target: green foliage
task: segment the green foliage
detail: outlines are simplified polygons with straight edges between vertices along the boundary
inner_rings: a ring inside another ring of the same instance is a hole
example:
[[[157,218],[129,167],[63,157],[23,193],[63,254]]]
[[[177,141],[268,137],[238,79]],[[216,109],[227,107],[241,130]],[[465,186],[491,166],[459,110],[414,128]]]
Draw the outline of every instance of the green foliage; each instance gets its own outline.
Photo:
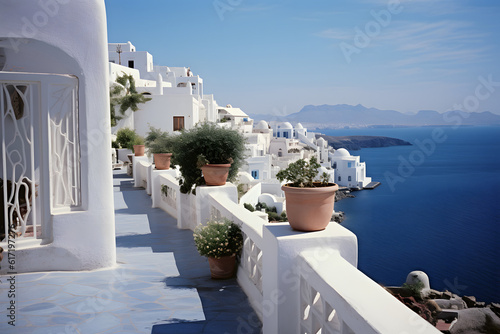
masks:
[[[282,182],[285,180],[291,182],[291,186],[296,187],[314,187],[314,180],[318,173],[318,170],[321,166],[317,161],[316,157],[312,157],[308,163],[304,158],[297,161],[289,164],[287,168],[282,170],[277,173],[276,178]],[[323,178],[322,184],[328,183],[326,179],[326,182]]]
[[[145,141],[143,137],[138,135],[136,135],[133,141],[133,145],[144,145],[145,143]]]
[[[244,207],[251,212],[254,212],[255,210],[255,208],[253,207],[254,206],[248,203],[244,203]]]
[[[420,296],[421,292],[424,287],[424,283],[419,281],[420,282],[418,282],[414,284],[409,284],[405,283],[401,286],[404,288],[410,290],[413,296]]]
[[[255,210],[261,211],[263,208],[268,215],[268,221],[271,222],[286,222],[287,220],[286,212],[284,211],[280,214],[277,213],[277,210],[275,206],[270,207],[265,204],[266,203],[258,202],[257,206],[256,204]]]
[[[127,149],[133,150],[134,141],[138,135],[137,135],[136,131],[129,128],[121,128],[117,133],[117,137],[116,142],[123,148],[129,148]]]
[[[174,142],[175,138],[167,132],[160,129],[150,126],[150,130],[147,135],[145,139],[145,146],[149,148],[148,154],[163,153],[171,153],[173,150]]]
[[[242,248],[243,244],[243,237],[240,227],[226,218],[218,220],[212,220],[208,222],[206,226],[200,225],[194,230],[194,239],[196,247],[200,255],[210,257],[219,258],[225,256],[238,255]]]
[[[189,130],[183,130],[180,135],[176,136],[173,145],[173,155],[172,160],[173,164],[180,166],[180,170],[182,175],[179,182],[181,186],[180,191],[184,193],[194,192],[193,186],[196,186],[204,184],[202,173],[198,166],[198,162],[201,158],[205,163],[218,164],[223,164],[232,163],[229,172],[228,181],[234,181],[237,175],[238,170],[243,163],[245,147],[245,140],[242,134],[236,130],[221,128],[213,123],[202,123]]]
[[[117,149],[121,148],[119,143],[115,140],[114,142],[113,140],[111,144],[112,148]]]
[[[151,98],[147,98],[142,94],[137,92],[135,85],[135,81],[132,75],[124,74],[121,76],[117,77],[116,82],[119,84],[113,84],[110,88],[110,106],[111,126],[116,126],[118,120],[122,119],[122,117],[129,108],[135,112],[135,111],[139,110],[138,104],[145,103],[151,100]],[[117,115],[115,110],[118,105],[119,109],[121,115]]]

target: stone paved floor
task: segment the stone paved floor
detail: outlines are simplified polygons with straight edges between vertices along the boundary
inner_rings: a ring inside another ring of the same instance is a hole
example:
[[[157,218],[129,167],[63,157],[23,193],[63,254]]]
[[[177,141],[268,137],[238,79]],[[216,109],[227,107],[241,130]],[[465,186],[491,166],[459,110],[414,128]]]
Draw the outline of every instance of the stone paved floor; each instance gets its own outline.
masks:
[[[261,324],[235,279],[218,281],[210,279],[210,274],[206,258],[199,256],[195,248],[191,230],[177,230],[175,220],[162,210],[151,208],[151,200],[144,190],[132,187],[132,180],[122,171],[115,171],[114,178],[116,221],[117,265],[112,268],[86,272],[55,272],[20,274],[16,276],[17,304],[16,327],[9,326],[6,309],[8,300],[5,277],[0,276],[0,333],[86,334],[137,333],[215,333],[219,334],[248,333],[261,333]]]

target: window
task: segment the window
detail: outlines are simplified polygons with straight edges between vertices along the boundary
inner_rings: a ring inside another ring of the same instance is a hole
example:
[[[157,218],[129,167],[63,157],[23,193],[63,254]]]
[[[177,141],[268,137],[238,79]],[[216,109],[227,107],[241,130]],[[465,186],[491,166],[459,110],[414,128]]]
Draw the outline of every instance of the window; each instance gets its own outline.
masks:
[[[352,166],[352,162],[348,162],[348,168],[351,168]]]
[[[252,170],[251,174],[254,179],[259,179],[259,170]]]
[[[352,181],[352,177],[350,176],[348,176],[348,180],[349,182]]]
[[[174,116],[173,119],[173,130],[176,131],[180,131],[184,129],[184,116]]]
[[[128,63],[128,67],[130,68],[134,68],[134,60],[129,60]]]
[[[337,164],[335,161],[333,164],[333,169],[336,169],[337,168]]]
[[[341,176],[338,176],[338,182],[342,181],[341,180]]]
[[[288,132],[283,132],[283,137],[285,138],[289,138],[289,136]]]
[[[280,135],[280,132],[277,132],[277,136],[279,139]]]

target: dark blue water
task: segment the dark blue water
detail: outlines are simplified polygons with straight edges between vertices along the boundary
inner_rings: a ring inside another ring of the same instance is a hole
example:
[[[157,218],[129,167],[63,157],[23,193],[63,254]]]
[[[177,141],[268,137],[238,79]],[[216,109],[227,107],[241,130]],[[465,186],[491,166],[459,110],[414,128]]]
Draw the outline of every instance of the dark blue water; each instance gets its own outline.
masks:
[[[400,285],[405,282],[407,274],[414,270],[422,270],[429,275],[431,287],[438,290],[448,290],[461,295],[475,295],[480,301],[500,303],[500,127],[484,127],[438,128],[407,128],[320,130],[327,135],[373,135],[395,137],[415,143],[416,140],[426,144],[424,149],[416,145],[384,148],[373,148],[350,152],[367,163],[367,175],[383,184],[374,190],[366,190],[354,193],[357,198],[341,200],[334,209],[344,211],[347,217],[343,225],[357,235],[359,246],[359,269],[376,281],[385,285]]]

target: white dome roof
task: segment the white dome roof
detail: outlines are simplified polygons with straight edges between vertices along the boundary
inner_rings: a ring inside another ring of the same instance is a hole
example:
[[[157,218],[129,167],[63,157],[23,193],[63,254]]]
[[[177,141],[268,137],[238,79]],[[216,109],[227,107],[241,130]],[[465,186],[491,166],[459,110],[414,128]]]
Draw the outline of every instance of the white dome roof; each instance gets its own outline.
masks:
[[[303,125],[301,123],[297,123],[296,128],[297,129],[304,129]]]
[[[317,139],[317,142],[320,143],[324,143],[325,141],[325,139],[321,137]]]
[[[262,130],[269,129],[268,123],[266,121],[262,120],[260,121],[256,124],[255,129]]]
[[[334,152],[334,157],[349,157],[350,155],[350,154],[346,149],[342,148],[338,149]]]
[[[287,129],[293,129],[293,125],[292,127],[291,123],[287,122],[282,123],[280,124],[280,128]]]

